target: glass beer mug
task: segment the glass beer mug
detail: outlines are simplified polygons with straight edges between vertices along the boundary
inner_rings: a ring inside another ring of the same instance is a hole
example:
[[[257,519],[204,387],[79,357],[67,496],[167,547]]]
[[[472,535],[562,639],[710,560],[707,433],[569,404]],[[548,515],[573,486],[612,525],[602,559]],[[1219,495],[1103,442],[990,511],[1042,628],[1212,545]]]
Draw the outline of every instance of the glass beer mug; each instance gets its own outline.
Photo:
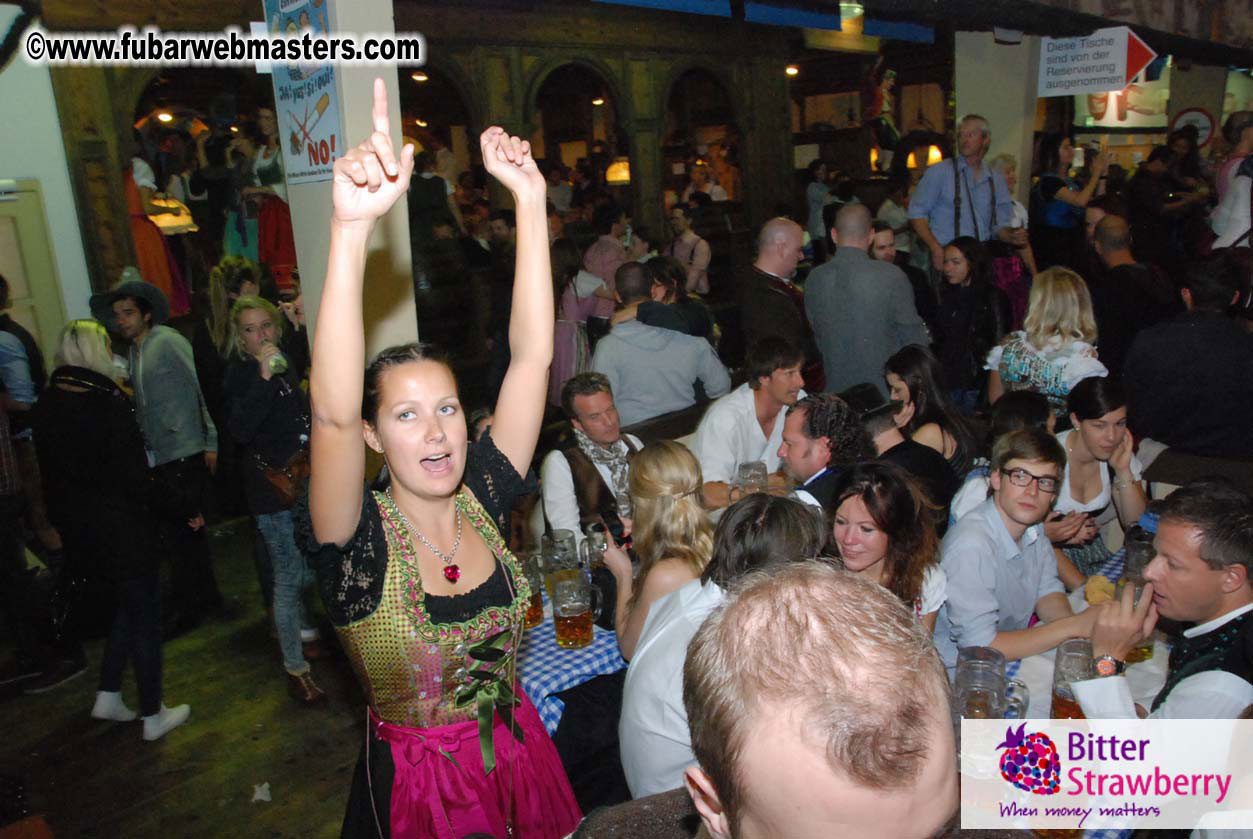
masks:
[[[581,567],[589,571],[602,567],[604,563],[604,554],[608,546],[606,529],[604,525],[597,521],[586,526],[585,531],[585,539],[579,544],[579,562]]]
[[[968,719],[1025,718],[1029,699],[1028,687],[1019,679],[1006,679],[1004,655],[991,647],[966,647],[960,649],[954,678],[953,709],[955,716]]]
[[[1085,717],[1073,691],[1072,683],[1094,678],[1094,670],[1092,645],[1090,640],[1080,638],[1068,640],[1059,645],[1056,651],[1050,717],[1054,719],[1084,719]]]
[[[591,583],[580,571],[574,578],[557,581],[554,586],[553,609],[555,631],[557,644],[562,648],[575,649],[586,647],[592,643],[594,621],[599,616],[603,602],[602,591]]]

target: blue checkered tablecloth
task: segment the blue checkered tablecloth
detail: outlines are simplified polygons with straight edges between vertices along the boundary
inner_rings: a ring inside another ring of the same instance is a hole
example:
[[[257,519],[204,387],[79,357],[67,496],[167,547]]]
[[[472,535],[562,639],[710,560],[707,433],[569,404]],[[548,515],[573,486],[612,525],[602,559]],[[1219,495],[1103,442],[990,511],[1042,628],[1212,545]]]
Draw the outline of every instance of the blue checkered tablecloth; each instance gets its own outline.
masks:
[[[593,643],[581,649],[567,649],[557,646],[553,620],[550,614],[540,624],[526,632],[518,654],[518,673],[523,689],[537,709],[541,718],[550,735],[555,734],[564,709],[564,703],[556,694],[588,681],[597,676],[610,674],[626,668],[627,663],[620,655],[615,633],[594,625]]]
[[[1098,570],[1098,573],[1116,582],[1121,578],[1125,564],[1125,548],[1112,555]],[[1128,839],[1134,831],[1130,829],[1105,829],[1086,830],[1084,834],[1085,839]],[[1021,665],[1021,661],[1016,660],[1008,663],[1006,669],[1007,676],[1013,678],[1017,673]]]

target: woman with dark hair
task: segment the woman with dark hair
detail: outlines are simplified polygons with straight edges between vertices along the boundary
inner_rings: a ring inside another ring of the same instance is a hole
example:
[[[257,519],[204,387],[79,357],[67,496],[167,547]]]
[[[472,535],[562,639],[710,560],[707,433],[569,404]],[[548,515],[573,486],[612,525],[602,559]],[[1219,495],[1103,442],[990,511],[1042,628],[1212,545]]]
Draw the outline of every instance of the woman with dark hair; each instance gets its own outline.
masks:
[[[1069,589],[1081,584],[1111,555],[1099,531],[1102,526],[1117,517],[1124,528],[1136,522],[1146,509],[1147,496],[1142,479],[1143,466],[1133,453],[1133,439],[1127,427],[1127,398],[1121,386],[1107,377],[1092,377],[1080,381],[1069,394],[1068,405],[1072,429],[1056,435],[1067,454],[1067,463],[1052,515],[1079,513],[1087,518],[1083,527],[1061,548],[1064,559],[1059,556],[1059,573]]]
[[[1040,143],[1040,177],[1031,194],[1030,232],[1033,250],[1039,270],[1058,265],[1079,271],[1085,248],[1083,233],[1084,209],[1097,192],[1108,164],[1108,158],[1100,152],[1086,162],[1090,173],[1088,183],[1081,188],[1070,175],[1076,151],[1072,137],[1066,134],[1047,134]]]
[[[1207,190],[1208,186],[1204,163],[1199,152],[1197,128],[1190,125],[1184,125],[1169,133],[1166,140],[1166,146],[1174,152],[1175,158],[1170,168],[1170,174],[1178,190],[1184,192],[1197,192]]]
[[[720,518],[713,536],[713,553],[699,581],[691,581],[665,599],[654,604],[627,672],[618,731],[622,764],[631,793],[636,799],[682,786],[684,769],[694,763],[683,699],[683,664],[687,646],[709,613],[725,600],[727,591],[752,572],[821,557],[830,532],[819,509],[789,498],[754,492],[731,505]]]
[[[845,470],[834,489],[835,509],[832,534],[834,548],[844,567],[881,585],[897,596],[915,615],[929,632],[934,630],[937,615],[946,598],[946,577],[938,562],[938,542],[935,528],[932,523],[934,510],[917,484],[901,469],[892,463],[866,462]]]
[[[1003,338],[1012,322],[1012,308],[1008,297],[993,281],[991,261],[983,245],[972,237],[962,235],[947,245],[943,250],[944,260],[941,270],[944,280],[940,289],[936,318],[936,353],[944,371],[945,383],[954,402],[963,413],[972,415],[987,382],[982,370],[984,358]]]
[[[259,182],[254,168],[266,145],[266,137],[255,122],[247,121],[241,124],[238,131],[228,145],[226,151],[226,161],[230,171],[231,191],[222,251],[224,256],[243,256],[255,263],[259,261],[258,233],[258,211],[261,195],[256,192]]]
[[[334,163],[329,258],[313,351],[311,473],[306,510],[297,507],[297,538],[315,570],[329,615],[368,699],[368,733],[350,794],[343,837],[485,835],[538,839],[570,834],[582,818],[556,750],[517,678],[517,654],[532,590],[504,538],[513,501],[535,485],[527,478],[543,418],[553,346],[554,305],[547,233],[545,183],[526,141],[489,127],[479,139],[484,166],[511,192],[516,209],[517,245],[509,335],[510,357],[493,426],[479,443],[470,444],[456,378],[427,345],[411,344],[385,349],[366,367],[362,304],[367,250],[374,224],[403,196],[413,172],[414,147],[393,151],[385,85],[374,80],[372,135]],[[386,491],[366,491],[362,435],[387,466]]]
[[[657,256],[644,264],[652,279],[652,300],[640,303],[636,311],[636,319],[642,323],[671,329],[677,318],[685,334],[703,338],[713,343],[713,321],[706,306],[697,298],[690,296],[685,285],[687,274],[682,265],[671,256]]]
[[[897,419],[897,426],[914,440],[932,448],[944,456],[959,479],[966,475],[977,451],[977,442],[968,425],[949,401],[939,362],[931,352],[919,345],[909,345],[896,352],[885,364],[884,373],[890,399],[901,404]]]

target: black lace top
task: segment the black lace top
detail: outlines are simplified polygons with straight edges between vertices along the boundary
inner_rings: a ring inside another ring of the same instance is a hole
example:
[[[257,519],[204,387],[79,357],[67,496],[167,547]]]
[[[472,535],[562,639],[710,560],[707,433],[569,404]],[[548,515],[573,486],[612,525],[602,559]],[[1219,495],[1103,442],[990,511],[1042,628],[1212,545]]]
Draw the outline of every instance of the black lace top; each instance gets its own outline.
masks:
[[[387,547],[381,514],[369,488],[363,491],[362,509],[356,532],[342,548],[332,543],[318,543],[314,537],[306,493],[293,511],[296,544],[306,556],[317,577],[323,602],[333,623],[341,627],[370,615],[379,606],[387,564]],[[477,498],[502,534],[508,536],[510,510],[516,497],[534,491],[538,483],[531,472],[524,479],[486,433],[479,443],[469,443],[463,483]],[[465,620],[487,606],[507,604],[510,600],[509,585],[500,563],[486,582],[465,594],[446,596],[426,595],[426,607],[434,621],[441,623]]]

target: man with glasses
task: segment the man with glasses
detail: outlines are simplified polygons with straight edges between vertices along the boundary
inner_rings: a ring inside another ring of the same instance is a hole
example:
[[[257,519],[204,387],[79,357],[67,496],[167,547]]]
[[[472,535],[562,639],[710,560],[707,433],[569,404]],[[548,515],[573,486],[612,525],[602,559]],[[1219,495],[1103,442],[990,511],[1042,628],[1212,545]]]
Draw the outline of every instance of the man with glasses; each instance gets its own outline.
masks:
[[[1089,637],[1101,608],[1093,607],[1078,615],[1073,614],[1058,574],[1056,557],[1041,525],[1054,504],[1064,471],[1065,452],[1053,436],[1040,428],[1021,429],[1001,436],[993,446],[990,480],[992,494],[982,505],[961,518],[948,532],[941,547],[941,565],[948,578],[948,600],[939,612],[934,637],[941,658],[950,669],[955,665],[958,648],[968,646],[992,646],[1012,660],[1050,650],[1068,638]],[[1040,620],[1034,626],[1028,625],[1034,613]]]

